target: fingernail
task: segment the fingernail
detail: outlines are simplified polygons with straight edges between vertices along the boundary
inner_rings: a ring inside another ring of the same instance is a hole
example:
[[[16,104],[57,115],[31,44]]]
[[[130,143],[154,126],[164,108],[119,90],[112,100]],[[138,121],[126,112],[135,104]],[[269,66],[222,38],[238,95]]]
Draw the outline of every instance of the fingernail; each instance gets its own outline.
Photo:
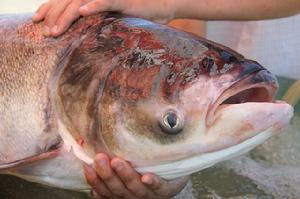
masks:
[[[81,11],[88,11],[88,7],[85,5],[83,6],[82,6],[78,9]]]
[[[124,168],[124,164],[122,162],[118,162],[116,164],[115,162],[114,168],[117,170],[115,171],[120,171]]]
[[[144,178],[143,181],[143,183],[150,185],[154,182],[153,181],[151,178]]]
[[[44,26],[43,29],[43,33],[45,36],[49,36],[50,34],[50,28],[48,26]]]
[[[51,29],[51,33],[56,34],[58,33],[58,26],[56,25]]]
[[[35,13],[32,17],[32,19],[38,19],[40,15],[38,14],[40,13]]]
[[[107,161],[104,159],[101,159],[97,160],[97,163],[101,166],[106,166],[107,165]]]

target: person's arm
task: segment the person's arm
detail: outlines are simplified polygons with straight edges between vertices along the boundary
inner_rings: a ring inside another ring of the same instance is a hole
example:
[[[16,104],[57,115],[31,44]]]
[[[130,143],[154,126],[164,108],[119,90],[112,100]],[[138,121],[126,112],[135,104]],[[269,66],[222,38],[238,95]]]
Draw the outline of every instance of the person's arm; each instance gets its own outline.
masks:
[[[84,168],[86,180],[93,190],[93,196],[102,199],[106,198],[113,199],[121,198],[140,199],[168,199],[180,192],[186,184],[188,179],[189,178],[185,177],[175,180],[170,181],[166,181],[153,174],[148,173],[148,174],[141,175],[135,171],[133,167],[129,163],[124,160],[120,158],[115,158],[110,160],[107,155],[103,154],[97,154],[94,163],[93,167],[85,165]]]
[[[172,20],[169,24],[168,22],[168,26],[173,27],[177,29],[192,33],[202,37],[206,37],[206,23],[207,22],[198,20],[190,19],[174,19],[176,20]]]
[[[294,15],[300,12],[300,0],[185,0],[183,1],[179,0],[175,0],[176,3],[174,11],[174,18],[192,18],[206,20],[257,20],[277,18],[285,17],[289,16]]]
[[[80,16],[87,16],[106,11],[116,11],[138,17],[144,18],[161,23],[166,23],[175,18],[189,18],[205,20],[252,20],[276,18],[290,16],[300,12],[300,0],[50,0],[41,6],[36,13],[33,18],[34,21],[38,21],[45,20],[44,34],[47,36],[57,36],[64,32],[70,26],[72,22]]]

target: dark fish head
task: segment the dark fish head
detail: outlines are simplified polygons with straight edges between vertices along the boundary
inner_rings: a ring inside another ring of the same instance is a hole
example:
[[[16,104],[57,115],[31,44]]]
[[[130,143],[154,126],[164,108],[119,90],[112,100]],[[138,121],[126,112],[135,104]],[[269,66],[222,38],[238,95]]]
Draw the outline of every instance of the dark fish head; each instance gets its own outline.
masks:
[[[105,151],[114,156],[120,156],[130,161],[140,172],[154,172],[166,178],[173,178],[189,174],[210,166],[218,162],[243,154],[264,141],[287,124],[292,116],[292,107],[285,103],[273,100],[278,86],[276,78],[268,71],[255,61],[248,60],[237,53],[225,47],[198,37],[140,19],[126,17],[124,18],[108,18],[99,26],[94,27],[89,30],[78,47],[74,51],[60,78],[59,91],[62,101],[65,121],[73,132],[78,132],[74,136],[85,140],[84,150],[91,156],[97,152]]]

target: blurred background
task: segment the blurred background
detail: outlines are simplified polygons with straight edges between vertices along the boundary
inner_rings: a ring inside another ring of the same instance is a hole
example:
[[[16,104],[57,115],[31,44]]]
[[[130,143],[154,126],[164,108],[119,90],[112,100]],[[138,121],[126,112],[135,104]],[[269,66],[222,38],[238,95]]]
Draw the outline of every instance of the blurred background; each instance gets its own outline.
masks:
[[[171,26],[190,32],[197,34],[230,47],[248,58],[253,59],[257,61],[267,68],[278,77],[280,86],[277,98],[285,100],[295,106],[295,115],[290,125],[284,133],[274,137],[264,144],[258,147],[249,154],[236,159],[219,164],[213,167],[200,172],[192,176],[194,197],[198,199],[205,198],[300,198],[300,104],[299,100],[300,94],[300,15],[283,19],[263,21],[247,22],[203,22],[195,20],[177,20],[170,23]],[[51,188],[27,182],[11,176],[0,176],[0,199],[25,199],[29,198],[42,199],[59,199],[68,198],[81,199],[89,197],[84,194]],[[11,13],[30,12],[34,12],[43,1],[41,0],[0,0],[0,14]]]

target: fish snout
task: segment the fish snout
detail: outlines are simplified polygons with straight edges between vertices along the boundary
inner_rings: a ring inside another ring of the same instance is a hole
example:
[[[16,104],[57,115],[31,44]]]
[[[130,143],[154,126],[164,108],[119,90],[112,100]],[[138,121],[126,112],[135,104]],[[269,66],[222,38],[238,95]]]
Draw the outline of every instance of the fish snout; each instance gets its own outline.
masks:
[[[217,112],[225,106],[238,104],[251,103],[273,103],[278,87],[278,82],[276,77],[266,69],[258,63],[254,61],[248,60],[244,60],[242,61],[238,61],[235,63],[238,74],[231,84],[226,88],[223,91],[210,108],[207,115],[207,125],[211,126],[217,117]]]

